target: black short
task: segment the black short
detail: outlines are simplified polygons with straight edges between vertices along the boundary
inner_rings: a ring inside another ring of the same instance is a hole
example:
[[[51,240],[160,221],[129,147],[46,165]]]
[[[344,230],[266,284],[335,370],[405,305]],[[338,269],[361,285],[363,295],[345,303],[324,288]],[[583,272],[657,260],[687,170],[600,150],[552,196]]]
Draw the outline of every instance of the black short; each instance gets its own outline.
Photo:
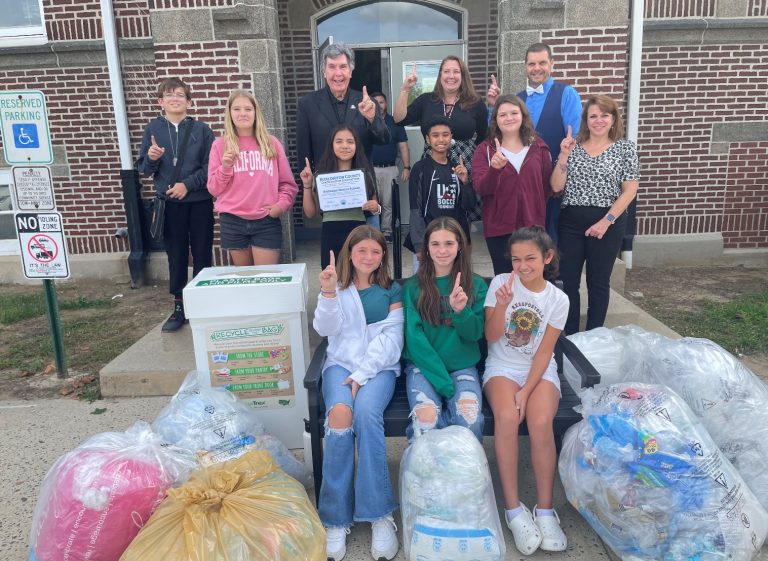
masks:
[[[226,250],[239,250],[248,249],[252,247],[276,251],[280,251],[282,246],[282,227],[280,218],[273,218],[269,216],[259,219],[252,220],[244,219],[230,213],[220,213],[221,237],[221,247]]]

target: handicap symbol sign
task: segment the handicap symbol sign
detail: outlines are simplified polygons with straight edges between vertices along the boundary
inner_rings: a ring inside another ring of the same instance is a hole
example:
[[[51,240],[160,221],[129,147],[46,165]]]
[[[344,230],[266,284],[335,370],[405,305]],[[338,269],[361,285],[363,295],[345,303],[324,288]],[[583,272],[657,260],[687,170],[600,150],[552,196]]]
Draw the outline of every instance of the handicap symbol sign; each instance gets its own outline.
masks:
[[[37,125],[34,123],[22,123],[20,124],[12,124],[14,143],[16,148],[40,148]]]

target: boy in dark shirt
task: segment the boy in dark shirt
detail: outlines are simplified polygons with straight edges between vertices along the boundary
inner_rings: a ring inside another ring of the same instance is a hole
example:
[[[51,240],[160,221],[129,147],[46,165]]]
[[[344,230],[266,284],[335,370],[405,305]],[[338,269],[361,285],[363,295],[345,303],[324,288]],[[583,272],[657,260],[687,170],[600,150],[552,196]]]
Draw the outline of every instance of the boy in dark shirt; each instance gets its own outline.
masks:
[[[165,218],[163,237],[169,265],[169,291],[174,297],[173,312],[161,328],[163,332],[177,331],[186,321],[181,293],[188,281],[188,264],[190,251],[192,255],[194,275],[212,264],[213,230],[214,222],[212,197],[207,189],[208,157],[215,136],[207,125],[186,115],[191,103],[191,89],[179,78],[169,78],[162,81],[157,92],[158,102],[163,111],[162,115],[154,119],[145,127],[138,162],[138,170],[145,176],[152,176],[158,197],[166,199]],[[187,129],[191,129],[183,160],[179,152]],[[179,178],[175,184],[170,186],[178,160],[181,166]]]
[[[457,219],[469,241],[470,231],[466,210],[474,208],[476,196],[472,188],[468,172],[462,159],[458,163],[449,161],[449,152],[452,141],[451,121],[445,117],[437,116],[421,127],[425,140],[431,148],[431,156],[426,155],[412,167],[409,183],[410,217],[409,237],[415,254],[419,260],[425,228],[431,221],[439,217],[447,216]]]

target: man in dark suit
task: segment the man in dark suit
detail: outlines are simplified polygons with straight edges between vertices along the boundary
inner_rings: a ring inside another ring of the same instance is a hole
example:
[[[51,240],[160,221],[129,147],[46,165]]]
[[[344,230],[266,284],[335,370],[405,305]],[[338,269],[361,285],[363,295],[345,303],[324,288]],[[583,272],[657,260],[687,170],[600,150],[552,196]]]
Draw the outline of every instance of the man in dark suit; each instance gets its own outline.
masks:
[[[387,144],[390,139],[390,133],[379,112],[376,104],[368,95],[364,86],[362,92],[350,89],[349,84],[354,65],[354,52],[342,43],[327,45],[322,54],[323,73],[327,85],[321,89],[310,93],[300,99],[298,105],[297,130],[297,151],[298,169],[303,169],[307,157],[313,168],[325,149],[331,130],[339,124],[346,123],[356,131],[363,144],[364,151],[370,162],[373,144]]]

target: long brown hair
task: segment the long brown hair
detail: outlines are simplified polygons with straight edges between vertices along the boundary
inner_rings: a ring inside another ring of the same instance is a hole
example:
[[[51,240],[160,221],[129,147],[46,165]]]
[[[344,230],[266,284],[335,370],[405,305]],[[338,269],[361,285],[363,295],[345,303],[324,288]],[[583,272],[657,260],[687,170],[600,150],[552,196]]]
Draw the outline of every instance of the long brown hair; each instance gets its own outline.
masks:
[[[506,104],[514,105],[520,109],[522,116],[522,120],[519,132],[520,139],[524,146],[531,146],[536,140],[535,129],[529,112],[524,102],[518,97],[512,94],[508,94],[499,97],[494,107],[491,118],[488,139],[498,139],[501,144],[503,140],[502,134],[498,127],[497,120],[498,112],[501,105]]]
[[[369,281],[372,285],[376,284],[385,289],[389,288],[392,282],[389,268],[388,245],[382,232],[368,225],[360,225],[353,229],[346,239],[337,259],[336,265],[338,281],[342,288],[348,288],[354,280],[354,268],[351,261],[352,248],[362,241],[370,239],[378,243],[382,250],[382,261],[380,267],[371,274]]]
[[[339,124],[331,130],[323,153],[316,165],[316,173],[325,173],[338,171],[338,159],[334,150],[334,141],[339,132],[344,131],[350,132],[355,142],[355,153],[351,162],[352,169],[362,169],[364,172],[367,195],[369,199],[373,198],[377,191],[374,177],[372,176],[370,164],[365,154],[364,146],[356,130],[347,124]]]
[[[552,253],[552,259],[549,264],[545,264],[543,274],[545,280],[552,281],[557,280],[559,269],[559,255],[557,247],[544,228],[537,225],[521,228],[511,234],[508,240],[507,250],[510,255],[513,244],[521,242],[529,242],[534,244],[541,252],[544,259],[551,250]]]
[[[447,61],[453,61],[457,62],[460,68],[461,80],[458,103],[462,110],[465,110],[476,103],[481,99],[474,88],[468,68],[462,59],[453,55],[448,55],[441,62],[437,78],[433,92],[435,100],[441,102],[444,100],[445,92],[442,86],[440,78],[443,67]]]
[[[607,95],[592,95],[584,105],[581,117],[579,132],[576,138],[577,142],[581,143],[589,139],[590,135],[588,127],[588,112],[592,106],[597,106],[603,111],[609,113],[613,116],[614,121],[609,131],[608,136],[610,140],[615,141],[624,136],[624,125],[620,114],[618,105],[614,99]]]
[[[436,283],[436,274],[434,264],[429,255],[429,241],[432,234],[437,231],[444,230],[454,234],[458,243],[459,250],[449,275],[449,281],[451,288],[455,281],[457,273],[461,273],[461,286],[469,299],[467,305],[471,305],[474,301],[473,279],[471,263],[466,236],[460,225],[455,219],[448,217],[441,217],[430,222],[425,231],[421,250],[422,256],[417,274],[420,292],[416,307],[421,319],[432,325],[439,325],[441,320],[441,298]]]

